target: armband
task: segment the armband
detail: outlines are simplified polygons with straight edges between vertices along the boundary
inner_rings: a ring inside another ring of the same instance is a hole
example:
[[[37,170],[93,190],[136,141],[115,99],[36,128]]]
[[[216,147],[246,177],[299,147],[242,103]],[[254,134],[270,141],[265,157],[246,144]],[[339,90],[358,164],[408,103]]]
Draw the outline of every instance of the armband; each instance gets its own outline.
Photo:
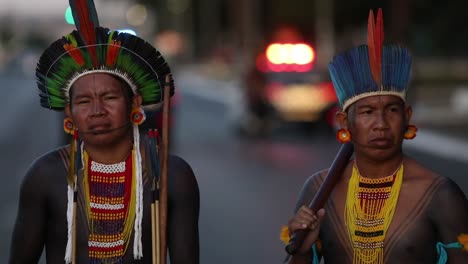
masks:
[[[442,242],[438,242],[436,245],[437,252],[439,256],[439,258],[437,264],[444,264],[447,262],[448,258],[447,254],[446,249],[454,248],[458,248],[468,252],[468,234],[460,234],[457,238],[457,242],[450,243],[448,244],[443,244]]]

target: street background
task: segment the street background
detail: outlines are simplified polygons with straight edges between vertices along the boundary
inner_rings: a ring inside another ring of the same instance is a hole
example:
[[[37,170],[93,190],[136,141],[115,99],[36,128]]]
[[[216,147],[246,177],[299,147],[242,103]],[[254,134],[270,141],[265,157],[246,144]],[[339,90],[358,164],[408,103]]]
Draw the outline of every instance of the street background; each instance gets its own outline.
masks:
[[[202,0],[154,1],[153,6],[143,0],[135,7],[136,1],[95,0],[102,24],[111,28],[131,28],[156,45],[169,60],[173,69],[177,92],[174,109],[175,123],[171,129],[173,138],[172,153],[181,156],[190,163],[197,177],[201,194],[200,229],[201,263],[281,263],[285,256],[284,247],[279,239],[279,231],[292,215],[298,193],[307,177],[329,166],[340,146],[330,128],[319,125],[304,130],[300,127],[284,127],[269,136],[257,138],[244,137],[237,132],[236,123],[244,111],[243,92],[243,77],[245,70],[263,37],[268,35],[268,29],[282,22],[306,28],[312,40],[317,50],[317,67],[325,67],[334,53],[364,42],[368,9],[378,7],[370,1],[348,1],[342,5],[335,1],[285,1],[216,1]],[[468,121],[467,42],[468,32],[460,27],[456,13],[466,9],[462,1],[453,1],[442,6],[436,3],[422,4],[418,1],[382,1],[388,39],[408,44],[415,54],[410,100],[414,107],[414,122],[419,128],[417,138],[404,142],[404,149],[408,154],[439,173],[452,178],[468,196]],[[7,263],[11,234],[17,210],[19,188],[26,169],[36,157],[63,144],[62,114],[41,108],[34,76],[35,65],[41,52],[49,43],[72,30],[74,26],[65,24],[64,15],[68,2],[64,0],[40,1],[47,9],[34,6],[34,1],[19,0],[15,2],[0,0],[0,90],[4,94],[0,98],[0,139],[2,178],[0,189],[0,263]],[[135,21],[146,16],[146,21]],[[459,32],[452,36],[446,32]]]

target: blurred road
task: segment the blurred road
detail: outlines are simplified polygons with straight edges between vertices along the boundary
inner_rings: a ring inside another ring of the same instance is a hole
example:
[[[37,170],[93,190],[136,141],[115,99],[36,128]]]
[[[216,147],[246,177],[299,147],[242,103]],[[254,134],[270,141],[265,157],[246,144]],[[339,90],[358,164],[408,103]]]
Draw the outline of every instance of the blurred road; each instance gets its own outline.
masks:
[[[2,168],[2,181],[0,185],[0,211],[1,215],[0,220],[0,263],[7,263],[8,252],[9,250],[11,233],[16,216],[19,188],[23,176],[29,165],[36,157],[57,146],[63,130],[57,125],[61,123],[59,113],[49,111],[40,107],[33,77],[28,77],[12,74],[6,75],[0,75],[0,86],[3,94],[0,98],[0,118],[1,122],[0,135],[0,168]]]
[[[282,243],[279,239],[279,230],[292,214],[298,193],[305,179],[314,172],[329,166],[339,147],[332,133],[320,130],[308,134],[287,132],[267,138],[252,140],[238,138],[230,125],[230,107],[239,100],[235,93],[226,92],[222,86],[236,86],[232,83],[205,81],[199,78],[195,82],[193,73],[179,70],[175,75],[175,79],[182,94],[174,130],[176,142],[173,152],[187,160],[191,165],[197,177],[201,194],[200,231],[201,253],[201,264],[232,263],[280,263],[285,256]],[[0,77],[0,84],[3,90],[10,89],[0,100],[2,126],[0,140],[1,157],[0,165],[4,172],[0,192],[1,201],[0,208],[2,215],[0,222],[0,263],[6,263],[10,242],[11,231],[16,214],[17,200],[20,181],[27,167],[35,157],[57,146],[62,132],[60,115],[39,107],[35,83],[32,77],[8,75]],[[453,178],[468,195],[468,179],[465,175],[468,170],[468,161],[434,153],[429,150],[410,146],[421,139],[424,146],[428,144],[424,136],[420,139],[419,135],[414,141],[406,143],[408,153],[438,172]]]

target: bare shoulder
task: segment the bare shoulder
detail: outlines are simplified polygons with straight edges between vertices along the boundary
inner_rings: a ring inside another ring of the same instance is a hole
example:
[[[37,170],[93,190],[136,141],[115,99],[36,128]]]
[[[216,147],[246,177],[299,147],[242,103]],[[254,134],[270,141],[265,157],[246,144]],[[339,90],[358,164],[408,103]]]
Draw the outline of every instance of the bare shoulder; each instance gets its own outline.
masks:
[[[35,183],[36,181],[42,183],[46,182],[55,181],[60,178],[66,176],[66,172],[68,167],[69,158],[68,153],[68,145],[60,148],[50,151],[40,156],[34,160],[28,169],[24,179],[22,183],[31,182]]]
[[[302,205],[306,205],[310,203],[322,184],[328,172],[328,170],[323,170],[315,173],[307,178],[303,185],[298,197],[295,210],[296,212]]]
[[[328,171],[328,169],[323,170],[319,171],[308,177],[304,184],[303,189],[303,191],[306,190],[314,192],[316,192],[325,179],[327,175]]]
[[[169,173],[168,181],[170,190],[168,190],[174,194],[178,194],[185,195],[192,193],[199,193],[197,180],[192,168],[188,162],[179,156],[173,155],[168,156],[168,175]]]
[[[182,158],[178,156],[174,155],[170,155],[168,158],[168,166],[169,170],[168,171],[172,177],[174,177],[181,180],[185,179],[187,180],[191,179],[195,179],[195,175],[192,168],[188,162]]]
[[[440,175],[411,158],[405,156],[404,163],[404,181],[409,184],[426,185],[430,185],[436,182],[444,180],[444,178]]]
[[[64,190],[64,186],[66,186],[67,165],[67,148],[60,148],[46,153],[35,159],[29,167],[22,181],[20,189],[20,202],[35,201],[39,203],[60,190]]]
[[[466,200],[462,191],[458,185],[451,179],[443,175],[437,173],[424,166],[413,159],[405,158],[405,182],[410,185],[420,188],[423,187],[423,189],[432,189],[435,195],[433,196],[437,199],[442,197],[447,198],[451,196],[457,196]]]

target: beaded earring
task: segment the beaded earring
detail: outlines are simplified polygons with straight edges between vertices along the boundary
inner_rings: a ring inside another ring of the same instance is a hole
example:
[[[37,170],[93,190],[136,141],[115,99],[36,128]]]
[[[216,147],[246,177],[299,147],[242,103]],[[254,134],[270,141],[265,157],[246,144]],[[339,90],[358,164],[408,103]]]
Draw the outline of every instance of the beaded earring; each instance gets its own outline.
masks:
[[[68,117],[66,117],[63,122],[64,130],[67,134],[73,135],[73,134],[75,127],[72,119]]]
[[[416,126],[412,125],[408,125],[407,129],[404,134],[404,139],[409,139],[407,140],[414,139],[416,137],[416,133],[418,130],[418,128]]]
[[[131,113],[130,118],[131,122],[136,125],[140,125],[145,121],[146,117],[146,116],[143,109],[141,107],[139,108],[134,108]]]
[[[342,128],[337,131],[336,136],[337,140],[341,143],[346,143],[351,141],[351,135],[348,129]]]

